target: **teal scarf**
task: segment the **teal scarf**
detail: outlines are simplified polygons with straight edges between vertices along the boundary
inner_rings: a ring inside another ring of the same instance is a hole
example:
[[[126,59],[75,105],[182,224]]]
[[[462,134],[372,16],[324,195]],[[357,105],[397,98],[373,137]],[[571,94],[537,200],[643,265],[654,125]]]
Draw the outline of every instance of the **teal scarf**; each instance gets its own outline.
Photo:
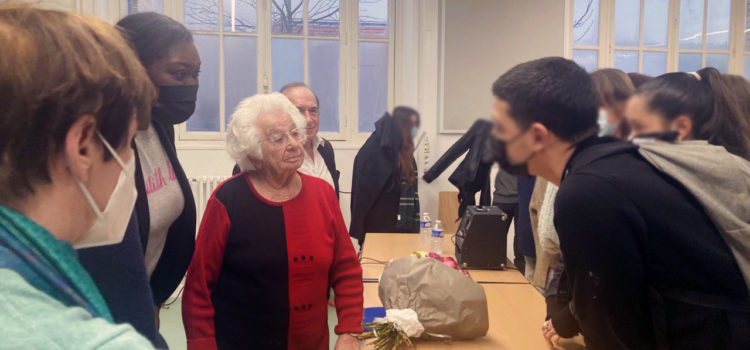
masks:
[[[88,273],[80,264],[72,247],[66,242],[58,240],[45,229],[23,215],[4,206],[0,206],[0,244],[13,253],[12,258],[5,258],[0,255],[0,268],[9,268],[17,272],[31,284],[67,306],[79,306],[87,310],[95,317],[103,317],[112,324],[113,320],[105,301]]]

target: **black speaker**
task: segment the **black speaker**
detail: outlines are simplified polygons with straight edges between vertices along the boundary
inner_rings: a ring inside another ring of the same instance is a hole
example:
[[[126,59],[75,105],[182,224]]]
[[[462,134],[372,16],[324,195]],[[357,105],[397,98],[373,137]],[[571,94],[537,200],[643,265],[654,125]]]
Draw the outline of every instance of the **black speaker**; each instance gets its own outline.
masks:
[[[469,206],[466,210],[455,236],[455,254],[460,267],[466,269],[495,270],[503,270],[506,265],[507,233],[510,222],[506,213],[494,206]]]

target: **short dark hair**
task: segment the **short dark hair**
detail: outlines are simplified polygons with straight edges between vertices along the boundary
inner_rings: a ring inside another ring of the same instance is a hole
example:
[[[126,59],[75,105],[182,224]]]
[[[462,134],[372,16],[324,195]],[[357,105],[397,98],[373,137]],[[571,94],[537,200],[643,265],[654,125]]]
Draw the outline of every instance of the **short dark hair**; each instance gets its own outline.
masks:
[[[182,24],[162,14],[151,12],[140,13],[132,14],[121,19],[117,24],[120,27],[125,31],[130,42],[137,54],[141,62],[145,67],[149,67],[154,62],[165,57],[173,46],[181,42],[186,41],[193,42],[193,37],[189,30]]]
[[[283,94],[287,91],[296,88],[298,88],[302,87],[306,88],[312,92],[316,100],[316,104],[317,104],[319,109],[320,109],[320,105],[318,96],[317,95],[307,84],[300,82],[290,82],[282,87],[278,92]]]
[[[149,124],[151,107],[157,93],[143,67],[117,29],[100,20],[67,12],[36,9],[27,5],[0,6],[0,45],[3,49],[0,59],[0,153],[0,203],[21,198],[33,192],[34,184],[51,181],[49,170],[49,160],[61,152],[70,127],[83,115],[93,115],[97,129],[112,146],[119,149],[128,145],[129,126],[135,117],[141,125]],[[105,159],[111,158],[110,152],[105,152]]]
[[[591,77],[584,69],[574,62],[560,57],[548,57],[520,64],[512,68],[497,79],[491,88],[494,96],[509,103],[511,117],[525,128],[536,122],[541,123],[562,140],[576,142],[582,137],[595,133],[598,128],[597,120],[599,104],[598,96]]]

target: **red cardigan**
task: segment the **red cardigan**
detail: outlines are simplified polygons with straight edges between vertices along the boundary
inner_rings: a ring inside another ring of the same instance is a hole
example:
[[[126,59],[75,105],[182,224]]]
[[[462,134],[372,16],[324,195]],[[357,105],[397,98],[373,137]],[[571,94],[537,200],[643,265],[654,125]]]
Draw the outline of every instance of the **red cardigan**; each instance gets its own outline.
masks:
[[[334,330],[336,334],[362,332],[363,304],[362,270],[345,226],[334,191],[326,181],[302,174],[302,190],[296,197],[283,203],[270,202],[258,194],[245,174],[239,174],[220,185],[209,200],[200,226],[195,254],[188,270],[183,299],[183,318],[189,349],[328,349],[327,294],[329,287],[333,287],[339,323]]]

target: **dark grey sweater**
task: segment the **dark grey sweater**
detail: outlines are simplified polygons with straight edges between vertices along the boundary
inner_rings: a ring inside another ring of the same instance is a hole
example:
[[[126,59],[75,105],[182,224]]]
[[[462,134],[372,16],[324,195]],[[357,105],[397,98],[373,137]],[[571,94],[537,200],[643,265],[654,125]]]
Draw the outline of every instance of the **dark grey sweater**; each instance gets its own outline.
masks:
[[[509,174],[500,168],[495,178],[495,185],[493,195],[493,203],[508,204],[515,204],[519,203],[517,185],[517,177]]]

